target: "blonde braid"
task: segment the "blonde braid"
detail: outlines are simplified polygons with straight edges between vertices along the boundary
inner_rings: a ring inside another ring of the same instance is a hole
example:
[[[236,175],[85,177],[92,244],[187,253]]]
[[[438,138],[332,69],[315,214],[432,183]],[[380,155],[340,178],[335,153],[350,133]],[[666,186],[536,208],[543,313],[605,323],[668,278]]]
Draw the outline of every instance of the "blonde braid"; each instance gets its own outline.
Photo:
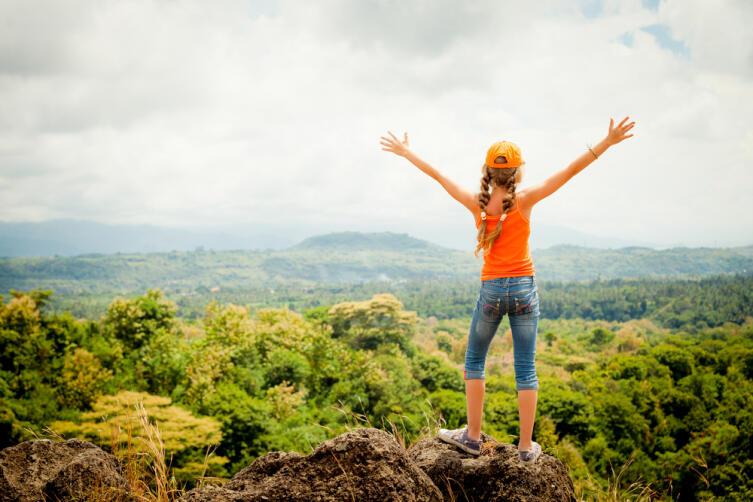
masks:
[[[495,169],[494,176],[492,176],[491,169],[484,165],[484,175],[481,181],[481,187],[482,191],[479,195],[479,205],[484,212],[490,197],[488,190],[490,180],[493,180],[497,186],[505,185],[506,193],[502,202],[503,210],[502,214],[494,230],[487,235],[486,232],[486,221],[482,220],[477,237],[477,243],[475,255],[478,259],[478,252],[482,247],[484,250],[484,254],[488,254],[497,238],[501,233],[501,226],[504,219],[514,203],[517,184],[516,180],[517,168],[505,169]]]
[[[481,179],[480,186],[481,191],[478,195],[480,209],[482,213],[485,213],[487,204],[490,198],[490,184],[492,177],[490,171],[485,164],[483,167],[483,175]],[[477,239],[478,242],[474,254],[476,258],[478,258],[478,254],[484,243],[486,238],[486,223],[485,219],[482,219],[478,232]]]

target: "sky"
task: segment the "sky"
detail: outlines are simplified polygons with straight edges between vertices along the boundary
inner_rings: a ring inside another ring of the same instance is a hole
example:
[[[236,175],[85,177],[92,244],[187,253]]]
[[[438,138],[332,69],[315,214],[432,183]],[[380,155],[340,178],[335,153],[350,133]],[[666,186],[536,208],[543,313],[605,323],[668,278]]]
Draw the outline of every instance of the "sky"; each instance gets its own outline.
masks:
[[[4,0],[0,5],[0,220],[12,222],[73,218],[116,224],[150,224],[175,227],[240,228],[303,237],[333,231],[403,232],[441,244],[474,248],[475,230],[471,213],[407,160],[381,150],[380,135],[408,132],[412,151],[469,190],[477,191],[487,147],[503,138],[519,144],[527,167],[521,188],[543,181],[606,136],[610,118],[635,120],[634,136],[614,146],[561,189],[532,209],[532,226],[554,226],[661,247],[753,245],[753,11],[750,0],[539,1],[533,2],[420,0],[214,1]]]

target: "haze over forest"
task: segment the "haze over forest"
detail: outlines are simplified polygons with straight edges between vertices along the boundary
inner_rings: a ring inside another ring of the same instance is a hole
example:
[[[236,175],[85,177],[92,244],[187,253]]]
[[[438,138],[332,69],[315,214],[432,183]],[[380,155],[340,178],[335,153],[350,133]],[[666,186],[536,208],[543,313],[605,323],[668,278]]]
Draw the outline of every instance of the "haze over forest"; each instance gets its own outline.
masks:
[[[0,111],[0,221],[8,223],[90,220],[109,225],[140,225],[230,233],[235,248],[286,247],[308,236],[345,231],[404,233],[448,247],[466,250],[475,235],[471,215],[435,182],[406,161],[380,149],[379,136],[409,131],[413,151],[468,190],[478,190],[484,154],[491,143],[505,138],[520,144],[527,167],[521,188],[537,183],[564,167],[606,134],[610,117],[636,120],[635,136],[611,149],[554,195],[537,205],[533,214],[535,248],[562,243],[590,246],[729,247],[753,244],[753,129],[748,117],[753,116],[753,8],[748,0],[714,2],[677,0],[541,2],[383,2],[256,0],[217,5],[205,2],[95,1],[52,2],[9,0],[0,4]],[[69,244],[58,253],[101,251]],[[555,238],[545,235],[544,226],[563,229]],[[163,232],[179,241],[189,241],[174,230]],[[215,239],[202,245],[215,248],[223,241]]]

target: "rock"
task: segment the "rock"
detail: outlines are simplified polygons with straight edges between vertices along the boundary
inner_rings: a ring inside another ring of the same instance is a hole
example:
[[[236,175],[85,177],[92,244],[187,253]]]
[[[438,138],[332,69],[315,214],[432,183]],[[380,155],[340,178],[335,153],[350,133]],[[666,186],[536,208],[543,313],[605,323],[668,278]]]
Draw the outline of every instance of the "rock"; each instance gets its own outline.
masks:
[[[375,428],[359,428],[323,442],[307,456],[294,452],[271,452],[257,459],[220,487],[206,486],[189,491],[180,500],[184,502],[335,501],[381,502],[396,501],[432,502],[449,501],[575,501],[573,484],[565,466],[557,459],[544,454],[532,465],[520,464],[515,446],[499,443],[486,434],[481,434],[485,442],[481,456],[473,456],[435,438],[421,440],[406,452],[389,433]],[[99,500],[118,501],[133,500],[120,461],[88,441],[71,439],[67,441],[33,440],[0,451],[0,502],[59,500]],[[108,496],[92,496],[91,490],[98,486],[111,490]]]
[[[424,439],[413,445],[408,451],[408,455],[416,465],[426,472],[440,490],[445,501],[559,501],[568,502],[575,501],[573,484],[565,466],[556,458],[543,454],[531,465],[520,464],[516,446],[498,442],[482,432],[484,443],[481,455],[475,456],[464,452],[455,447],[436,438]]]
[[[17,502],[55,500],[70,500],[78,498],[95,488],[100,493],[108,492],[108,496],[99,500],[130,500],[130,489],[124,475],[123,467],[116,458],[90,442],[76,439],[59,442],[44,439],[27,441],[0,451],[0,502]]]
[[[321,443],[307,457],[294,452],[273,452],[256,459],[252,464],[239,472],[221,487],[205,487],[193,490],[184,495],[180,500],[184,502],[206,502],[210,501],[231,502],[294,500],[299,501],[377,501],[381,502],[394,501],[438,502],[442,500],[441,493],[424,472],[412,463],[403,449],[389,433],[375,428],[359,428]]]

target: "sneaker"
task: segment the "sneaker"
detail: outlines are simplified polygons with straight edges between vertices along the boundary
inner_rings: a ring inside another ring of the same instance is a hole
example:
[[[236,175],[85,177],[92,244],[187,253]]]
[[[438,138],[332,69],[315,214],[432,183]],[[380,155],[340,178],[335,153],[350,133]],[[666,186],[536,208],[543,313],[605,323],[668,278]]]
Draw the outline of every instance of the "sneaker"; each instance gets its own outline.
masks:
[[[522,463],[530,464],[535,462],[537,458],[541,455],[542,451],[541,447],[537,442],[532,442],[531,450],[519,450],[519,458]]]
[[[439,429],[438,434],[438,438],[448,443],[456,446],[466,452],[475,455],[479,455],[481,452],[482,441],[469,438],[467,434],[467,426],[462,428],[453,430],[443,429]]]

